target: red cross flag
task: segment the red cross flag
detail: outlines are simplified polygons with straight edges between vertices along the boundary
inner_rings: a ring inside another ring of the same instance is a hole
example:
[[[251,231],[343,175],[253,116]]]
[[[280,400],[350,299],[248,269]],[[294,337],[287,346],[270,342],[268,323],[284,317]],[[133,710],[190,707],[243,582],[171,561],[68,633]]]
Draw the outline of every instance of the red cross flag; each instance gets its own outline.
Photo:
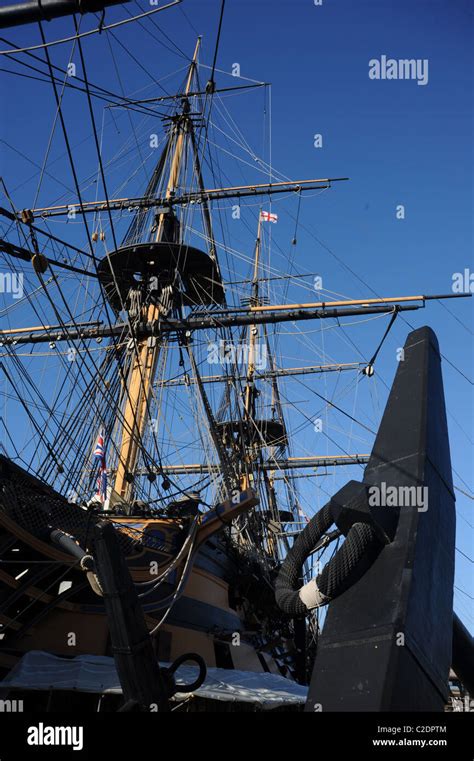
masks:
[[[267,211],[262,210],[260,213],[260,221],[265,221],[269,222],[276,223],[278,219],[278,215]]]

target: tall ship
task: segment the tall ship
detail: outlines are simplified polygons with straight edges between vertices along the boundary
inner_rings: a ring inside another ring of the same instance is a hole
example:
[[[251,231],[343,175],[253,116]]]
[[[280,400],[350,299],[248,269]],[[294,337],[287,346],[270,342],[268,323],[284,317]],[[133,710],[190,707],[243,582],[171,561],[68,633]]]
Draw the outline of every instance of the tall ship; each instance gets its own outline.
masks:
[[[7,38],[19,24],[39,24],[41,44],[23,44],[2,37],[2,55],[17,75],[38,78],[48,97],[51,138],[27,147],[37,171],[35,192],[5,175],[1,181],[0,240],[4,301],[0,334],[3,423],[0,458],[0,687],[34,692],[38,705],[57,689],[83,688],[81,708],[106,692],[99,677],[89,689],[69,675],[79,662],[91,671],[113,668],[120,628],[97,547],[108,525],[131,580],[135,602],[158,664],[177,664],[196,657],[211,676],[182,707],[216,707],[216,679],[225,705],[300,708],[323,687],[332,642],[348,643],[354,615],[376,591],[381,567],[394,582],[393,593],[380,593],[387,610],[377,609],[355,629],[387,633],[403,619],[415,664],[403,666],[429,681],[422,705],[441,707],[452,663],[451,638],[439,625],[430,644],[418,639],[411,600],[416,593],[422,611],[452,620],[454,501],[439,354],[435,334],[428,328],[406,329],[406,341],[385,410],[369,423],[377,360],[395,323],[436,301],[469,294],[387,294],[355,299],[326,289],[320,273],[299,270],[294,256],[306,217],[311,217],[323,192],[337,193],[348,177],[285,177],[252,149],[251,134],[238,120],[240,99],[262,97],[268,118],[269,84],[226,76],[218,68],[222,12],[216,16],[216,39],[183,52],[178,38],[166,42],[182,53],[181,68],[168,76],[158,60],[150,83],[130,91],[123,86],[113,48],[139,62],[140,50],[130,49],[131,30],[159,37],[161,16],[177,13],[176,2],[143,8],[138,3],[88,2],[45,0],[1,8],[0,23]],[[97,85],[97,67],[87,61],[90,36],[94,45],[111,46],[118,87]],[[423,497],[425,487],[441,512],[394,498],[393,511],[370,497],[398,488]],[[368,355],[359,353],[346,326],[378,320],[379,336]],[[394,649],[379,663],[359,642],[356,660],[368,673],[389,667]],[[294,234],[289,246],[278,237],[280,209],[294,211]],[[344,356],[334,357],[324,344],[330,328],[344,336]],[[70,38],[58,41],[63,53],[59,66],[55,19],[70,14]],[[385,684],[379,710],[398,705]],[[436,520],[446,534],[444,551],[429,526]],[[457,620],[457,638],[470,653],[469,636]],[[432,576],[445,579],[432,599]],[[119,678],[108,698],[120,702]],[[426,570],[424,579],[407,575],[414,567]],[[387,612],[396,599],[398,614]]]

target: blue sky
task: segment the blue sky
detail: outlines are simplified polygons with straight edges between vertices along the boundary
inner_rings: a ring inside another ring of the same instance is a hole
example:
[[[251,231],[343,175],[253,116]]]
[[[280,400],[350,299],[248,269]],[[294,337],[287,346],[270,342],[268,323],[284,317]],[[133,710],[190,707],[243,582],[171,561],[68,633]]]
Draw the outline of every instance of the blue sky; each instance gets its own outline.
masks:
[[[233,2],[227,1],[217,67],[227,73],[238,62],[243,77],[271,83],[271,159],[276,170],[292,178],[348,176],[351,182],[337,184],[332,191],[302,200],[293,271],[322,274],[325,289],[351,298],[451,292],[453,273],[473,269],[472,188],[472,4],[467,1],[324,0],[320,7],[310,0]],[[427,323],[436,331],[445,360],[443,366],[455,483],[472,495],[472,385],[456,368],[473,380],[472,300],[446,301],[449,312],[435,301],[423,311],[408,313],[407,319],[414,327]],[[48,86],[2,74],[0,94],[9,116],[0,125],[0,134],[10,147],[0,151],[0,169],[20,208],[32,202],[37,181],[36,169],[12,150],[11,146],[38,160],[50,132],[53,101]],[[138,57],[140,68],[114,40],[112,45],[122,78],[118,84],[113,60],[97,35],[83,42],[91,81],[128,94],[145,87],[145,97],[161,94],[153,81],[187,63],[173,48],[167,49],[133,23],[114,33]],[[155,15],[156,24],[190,56],[198,32],[203,35],[202,63],[211,63],[220,3],[186,1],[179,7]],[[472,563],[460,553],[474,557],[472,499],[457,492],[458,513],[455,606],[465,623],[474,631]],[[229,107],[255,152],[269,161],[269,102],[260,89],[228,100]],[[90,134],[83,98],[71,96],[65,101],[65,113],[73,140],[81,181],[96,167],[91,140],[80,141]],[[429,80],[425,87],[412,80],[374,81],[368,77],[369,60],[382,57],[428,59]],[[296,198],[282,198],[272,204],[280,219],[271,236],[284,253],[290,250],[297,209]],[[378,361],[377,372],[389,387],[396,369],[395,350],[402,345],[409,328],[399,318]],[[385,329],[386,321],[375,322],[350,333],[363,355],[367,358]],[[104,154],[110,156],[127,136],[127,122],[123,112],[114,124],[107,111]],[[358,360],[350,346],[328,337],[327,351],[337,362]],[[35,26],[11,31],[4,36],[19,46],[40,42]],[[72,34],[70,19],[45,25],[48,40]],[[62,194],[59,183],[47,176],[39,198],[46,203]],[[53,176],[72,188],[69,170],[64,160],[50,167]],[[233,230],[240,247],[251,247],[252,235],[245,228]],[[64,66],[70,47],[51,48],[53,62]],[[146,172],[138,172],[129,185],[131,194],[143,188]],[[112,192],[126,178],[129,165],[110,178]],[[294,347],[293,364],[313,362],[306,352]],[[216,73],[217,85],[230,86],[237,82],[229,74]],[[253,230],[256,208],[243,206],[243,216]],[[53,141],[51,160],[60,157],[64,149],[59,136]],[[266,180],[257,171],[244,166],[246,181]],[[342,484],[347,475],[340,473],[325,486],[329,491]],[[183,76],[183,70],[164,83],[170,93]],[[109,21],[125,17],[122,8],[106,12]],[[382,411],[386,385],[379,385],[378,409]],[[274,266],[284,270],[284,257],[274,253]],[[313,147],[314,134],[322,134],[323,148]],[[396,219],[396,206],[405,206],[405,220]],[[96,118],[100,125],[104,104],[96,103]],[[289,298],[301,299],[301,292],[290,287]],[[223,159],[225,171],[232,175],[232,163]],[[139,134],[145,140],[150,131],[147,124]],[[77,228],[73,238],[85,244]],[[317,453],[331,452],[326,443]],[[94,199],[93,185],[85,198]],[[351,267],[352,275],[335,257]],[[244,180],[233,172],[236,184]]]

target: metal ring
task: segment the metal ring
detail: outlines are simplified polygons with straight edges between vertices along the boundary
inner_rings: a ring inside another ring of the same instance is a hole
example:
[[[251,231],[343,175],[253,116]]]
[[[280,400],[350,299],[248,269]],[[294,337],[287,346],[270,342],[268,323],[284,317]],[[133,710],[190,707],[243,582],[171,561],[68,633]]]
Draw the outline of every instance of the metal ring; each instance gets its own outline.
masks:
[[[207,673],[207,668],[204,660],[198,653],[188,653],[180,656],[176,659],[170,667],[166,669],[167,675],[173,677],[178,668],[184,663],[189,661],[193,661],[199,666],[199,674],[195,681],[189,684],[181,685],[176,685],[174,682],[174,693],[179,692],[181,693],[192,692],[196,690],[204,683]]]

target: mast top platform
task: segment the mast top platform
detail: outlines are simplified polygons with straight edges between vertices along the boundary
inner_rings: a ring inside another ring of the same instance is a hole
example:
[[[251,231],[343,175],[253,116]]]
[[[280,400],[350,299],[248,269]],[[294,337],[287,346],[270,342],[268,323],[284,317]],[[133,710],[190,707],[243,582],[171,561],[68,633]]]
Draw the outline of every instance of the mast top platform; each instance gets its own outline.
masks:
[[[224,303],[224,290],[216,262],[209,254],[193,246],[174,242],[162,241],[156,242],[137,243],[121,247],[104,257],[98,265],[98,275],[110,304],[115,311],[119,312],[127,300],[130,290],[139,288],[141,284],[148,284],[152,298],[155,293],[158,298],[162,287],[175,284],[176,271],[180,275],[181,283],[182,304],[189,306],[199,305],[206,306]]]

